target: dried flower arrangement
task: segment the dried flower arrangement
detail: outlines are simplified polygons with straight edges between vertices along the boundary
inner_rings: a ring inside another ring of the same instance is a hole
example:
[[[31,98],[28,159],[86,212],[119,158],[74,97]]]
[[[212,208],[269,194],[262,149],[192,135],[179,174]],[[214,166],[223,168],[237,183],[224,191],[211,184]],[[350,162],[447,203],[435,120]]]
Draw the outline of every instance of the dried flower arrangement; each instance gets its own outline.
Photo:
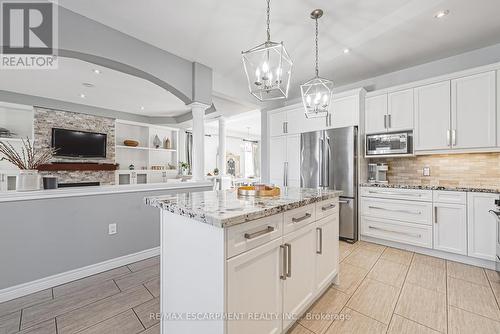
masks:
[[[36,170],[39,166],[50,162],[50,161],[55,154],[57,150],[53,148],[46,148],[38,149],[34,148],[32,142],[27,138],[26,140],[22,139],[22,145],[20,154],[9,142],[0,141],[0,155],[3,155],[0,160],[1,161],[6,160],[22,170]]]

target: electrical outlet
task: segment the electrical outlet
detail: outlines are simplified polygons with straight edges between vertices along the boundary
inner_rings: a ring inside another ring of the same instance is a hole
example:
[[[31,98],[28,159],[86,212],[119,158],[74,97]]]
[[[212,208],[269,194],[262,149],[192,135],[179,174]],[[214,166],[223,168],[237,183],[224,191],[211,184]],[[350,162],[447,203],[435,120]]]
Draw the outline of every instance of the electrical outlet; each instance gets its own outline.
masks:
[[[109,224],[108,229],[108,234],[111,235],[116,234],[117,232],[117,224],[115,223],[113,224]]]
[[[424,167],[423,170],[423,176],[430,176],[430,167]]]

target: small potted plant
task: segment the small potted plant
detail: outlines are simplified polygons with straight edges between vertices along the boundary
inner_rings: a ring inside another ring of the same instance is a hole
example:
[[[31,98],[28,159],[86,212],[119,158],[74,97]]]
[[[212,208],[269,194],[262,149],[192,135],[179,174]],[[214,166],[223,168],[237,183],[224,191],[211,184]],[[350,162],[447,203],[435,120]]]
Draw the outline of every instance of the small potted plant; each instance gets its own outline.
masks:
[[[21,170],[17,179],[17,191],[27,191],[38,190],[40,186],[40,176],[37,169],[42,165],[48,163],[57,151],[53,148],[46,148],[38,149],[34,148],[30,140],[28,139],[22,141],[21,151],[19,153],[10,143],[6,142],[0,141],[0,151],[1,161],[5,160],[11,163]]]
[[[186,162],[180,162],[179,165],[180,171],[182,176],[183,175],[187,175],[188,173],[188,171],[190,167],[188,163]]]
[[[214,170],[214,175],[217,176],[219,175],[219,170],[220,169],[216,168]]]

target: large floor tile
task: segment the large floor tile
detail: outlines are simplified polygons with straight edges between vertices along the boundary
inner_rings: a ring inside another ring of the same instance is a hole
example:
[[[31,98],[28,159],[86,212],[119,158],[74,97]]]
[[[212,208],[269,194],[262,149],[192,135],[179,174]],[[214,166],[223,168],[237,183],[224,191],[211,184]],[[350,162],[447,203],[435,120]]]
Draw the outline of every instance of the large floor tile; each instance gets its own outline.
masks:
[[[160,324],[158,324],[150,328],[143,332],[140,333],[143,334],[160,334]],[[309,333],[294,333],[297,334],[311,334]]]
[[[306,313],[300,321],[300,324],[318,334],[323,334],[333,321],[336,315],[338,315],[349,299],[349,295],[334,289],[328,289],[325,293]]]
[[[52,289],[48,289],[38,292],[25,296],[5,302],[0,304],[0,316],[7,315],[5,314],[10,314],[18,310],[52,299]]]
[[[435,290],[442,293],[446,293],[446,269],[441,269],[435,266],[431,266],[418,262],[414,262],[410,267],[408,274],[406,278],[406,282],[414,284],[424,288]]]
[[[493,282],[493,281],[490,283],[494,294],[498,304],[500,305],[500,282]]]
[[[500,283],[500,272],[494,271],[495,270],[485,269],[486,275],[489,281],[492,282],[496,282]]]
[[[413,258],[413,262],[415,263],[422,264],[435,267],[439,269],[446,270],[446,261],[442,259],[425,255],[415,253]]]
[[[104,272],[91,276],[78,280],[61,285],[54,288],[54,298],[57,298],[66,295],[75,293],[87,287],[99,284],[108,280],[123,276],[123,275],[131,272],[126,266],[123,266]]]
[[[154,257],[150,258],[140,261],[127,265],[128,268],[133,272],[139,271],[148,267],[156,265],[160,265],[160,259],[159,255]]]
[[[367,277],[378,281],[384,283],[400,288],[403,284],[408,270],[408,266],[394,262],[389,261],[380,259],[376,263],[372,269],[369,273]]]
[[[15,334],[56,334],[56,326],[55,319],[53,319],[37,324],[32,327],[28,328],[17,333]]]
[[[339,261],[341,261],[341,262],[349,255],[358,247],[356,244],[353,244],[342,241],[340,241],[339,244]]]
[[[378,321],[388,325],[389,323],[399,295],[400,289],[393,286],[389,285],[367,278],[363,282],[346,305],[348,307],[358,312],[375,319]]]
[[[381,253],[371,251],[362,247],[359,247],[353,251],[349,256],[347,256],[343,262],[349,264],[363,268],[369,270],[371,269],[378,259]]]
[[[450,306],[454,306],[473,313],[487,317],[494,320],[500,320],[500,311],[496,302],[493,292],[489,286],[488,287],[449,277],[448,280],[448,302]]]
[[[461,309],[450,306],[448,313],[448,324],[449,334],[496,334],[500,333],[500,322],[495,321],[466,311]]]
[[[120,292],[113,281],[106,281],[104,283],[87,287],[74,294],[62,296],[41,304],[38,304],[23,310],[22,323],[22,329],[30,327],[37,323],[50,319],[79,308]]]
[[[367,250],[381,254],[382,254],[387,247],[382,245],[377,244],[364,241],[358,241],[358,247],[360,247]]]
[[[326,333],[329,334],[381,334],[385,333],[387,329],[386,325],[373,319],[346,307],[342,312],[343,316],[345,316],[345,319],[341,319],[335,320]]]
[[[296,324],[295,326],[290,329],[287,333],[288,334],[316,334],[311,331],[307,329],[299,324]]]
[[[154,297],[159,297],[160,295],[160,279],[159,277],[144,283],[144,285],[148,290]]]
[[[10,334],[15,333],[19,331],[20,327],[21,310],[20,310],[13,313],[5,315],[0,317],[0,334]]]
[[[98,323],[113,317],[145,302],[153,298],[144,286],[141,285],[130,289],[92,304],[86,306],[65,314],[57,318],[58,328],[58,334],[72,334],[97,324]]]
[[[147,267],[142,270],[125,275],[120,278],[114,280],[116,283],[122,292],[123,291],[135,287],[151,280],[158,277],[160,273],[160,265],[156,265]]]
[[[489,284],[485,273],[483,268],[455,262],[451,261],[447,261],[447,272],[448,276],[459,279],[482,285],[488,286]]]
[[[155,298],[133,308],[135,313],[143,325],[147,328],[151,327],[159,322],[159,317],[152,317],[151,315],[155,315],[160,313],[160,303],[159,298]]]
[[[439,334],[440,332],[434,330],[427,327],[405,318],[396,314],[394,314],[389,327],[387,334]]]
[[[411,261],[413,257],[413,252],[411,252],[394,248],[389,247],[388,246],[382,254],[380,258],[389,261],[406,265],[410,265]]]
[[[109,319],[97,324],[82,331],[77,334],[134,334],[144,331],[144,328],[139,320],[132,310],[127,311]]]
[[[440,293],[434,290],[426,289],[409,283],[405,283],[395,310],[395,313],[413,321],[441,332],[446,332],[447,325],[446,310],[446,294]]]
[[[358,267],[345,263],[340,263],[339,278],[340,283],[332,287],[343,292],[349,295],[353,294],[356,289],[363,280],[369,271],[369,270]]]

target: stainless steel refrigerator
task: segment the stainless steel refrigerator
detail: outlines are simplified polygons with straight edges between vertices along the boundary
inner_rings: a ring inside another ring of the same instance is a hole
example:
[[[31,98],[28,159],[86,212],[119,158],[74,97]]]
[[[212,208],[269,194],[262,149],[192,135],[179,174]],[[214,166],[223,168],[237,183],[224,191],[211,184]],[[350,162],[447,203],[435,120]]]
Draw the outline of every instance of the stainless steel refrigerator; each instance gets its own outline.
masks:
[[[300,179],[301,187],[314,188],[326,188],[343,191],[343,195],[340,198],[340,226],[339,230],[340,238],[352,242],[357,241],[358,229],[358,221],[357,208],[358,202],[357,179],[358,163],[357,159],[358,137],[358,131],[357,127],[347,127],[306,133],[301,134],[300,167]]]

